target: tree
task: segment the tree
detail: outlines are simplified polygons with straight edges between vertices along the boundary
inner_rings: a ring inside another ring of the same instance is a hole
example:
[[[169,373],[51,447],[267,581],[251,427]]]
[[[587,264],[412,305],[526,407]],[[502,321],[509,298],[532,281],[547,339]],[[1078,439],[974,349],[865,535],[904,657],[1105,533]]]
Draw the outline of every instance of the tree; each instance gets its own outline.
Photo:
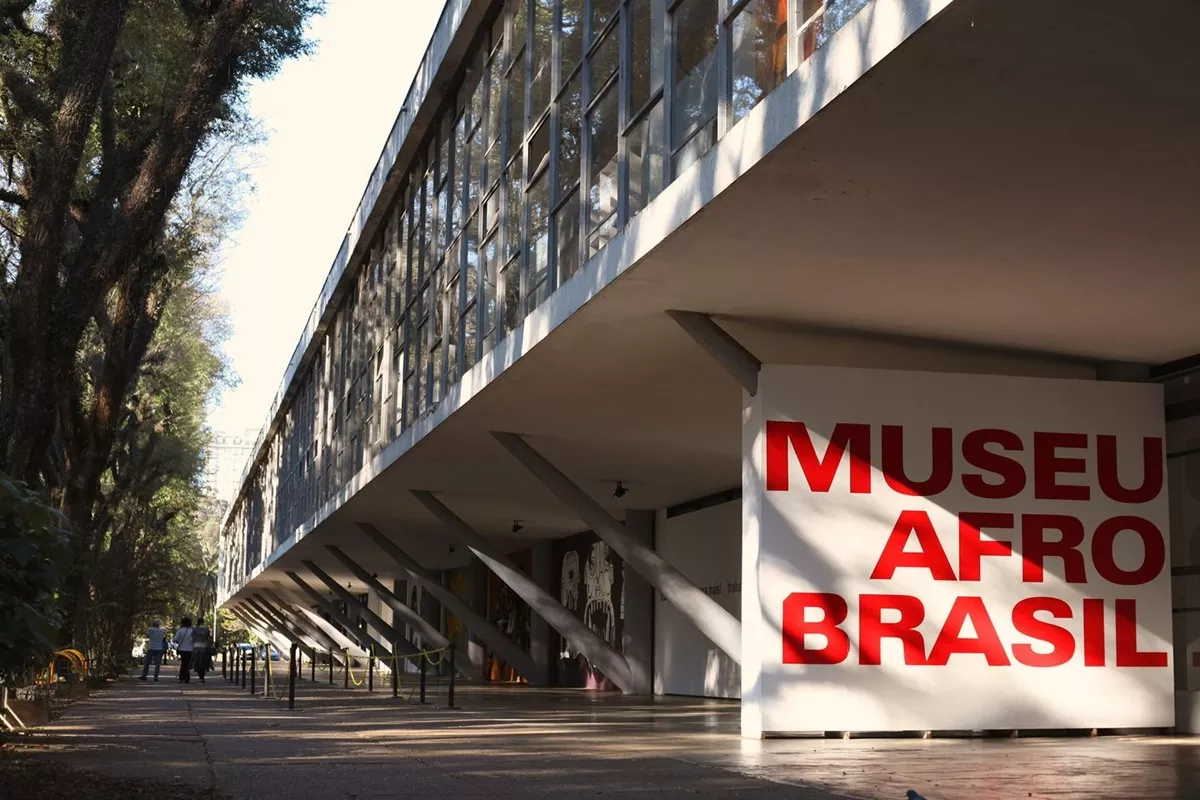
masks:
[[[187,495],[199,464],[172,430],[179,412],[147,394],[157,364],[154,345],[181,287],[193,286],[194,271],[209,261],[230,220],[209,202],[222,195],[211,179],[228,175],[221,149],[249,128],[240,102],[247,81],[268,76],[286,59],[307,51],[304,22],[321,8],[321,0],[0,0],[0,327],[0,468],[53,497],[73,526],[63,601],[69,622],[66,638],[85,644],[93,574],[103,557],[111,562],[140,552],[112,547],[115,532],[162,530],[191,513],[184,502],[164,511],[163,498]],[[204,385],[206,371],[193,360],[193,380]]]
[[[0,391],[0,440],[6,443],[3,461],[14,476],[40,485],[56,427],[56,409],[45,399],[69,397],[75,356],[88,325],[110,293],[117,292],[126,311],[140,306],[163,267],[156,247],[165,218],[200,146],[218,123],[236,121],[239,92],[247,80],[272,74],[282,60],[307,51],[302,24],[320,7],[317,0],[61,0],[41,6],[29,0],[4,1],[3,106],[6,124],[0,155],[7,169],[3,198],[17,209],[14,227],[20,262],[6,293],[7,308]],[[72,475],[65,485],[67,513],[87,506],[93,497],[127,374],[113,373],[112,384],[98,387],[91,435],[98,439],[79,463],[68,464]]]

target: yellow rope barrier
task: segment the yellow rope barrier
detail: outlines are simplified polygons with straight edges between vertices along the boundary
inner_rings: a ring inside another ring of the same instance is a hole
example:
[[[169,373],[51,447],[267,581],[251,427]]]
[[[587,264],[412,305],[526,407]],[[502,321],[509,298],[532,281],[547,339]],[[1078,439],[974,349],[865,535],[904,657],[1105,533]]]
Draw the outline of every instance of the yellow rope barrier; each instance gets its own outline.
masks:
[[[363,681],[355,678],[352,666],[353,659],[351,657],[348,649],[345,650],[346,666],[350,680],[356,687],[362,685]]]

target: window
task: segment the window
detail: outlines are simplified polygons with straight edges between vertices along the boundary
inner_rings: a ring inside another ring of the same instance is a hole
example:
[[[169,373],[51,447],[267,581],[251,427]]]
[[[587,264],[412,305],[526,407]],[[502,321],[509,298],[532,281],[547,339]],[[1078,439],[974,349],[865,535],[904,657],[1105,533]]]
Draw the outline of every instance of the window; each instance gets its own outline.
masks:
[[[525,291],[525,313],[532,311],[548,294],[546,283],[550,265],[549,252],[549,181],[548,174],[544,172],[529,189],[529,222],[527,268],[528,278]]]
[[[579,198],[576,192],[555,215],[555,227],[557,238],[557,266],[559,275],[557,284],[561,285],[579,269]]]
[[[673,148],[677,151],[675,169],[676,176],[707,150],[715,138],[715,119],[717,111],[717,61],[716,57],[717,25],[717,0],[683,0],[673,14],[676,48],[674,70],[674,93],[672,115]]]
[[[578,65],[582,55],[582,40],[583,0],[562,0],[559,25],[561,57],[561,74],[563,81],[567,79]]]
[[[524,45],[526,39],[527,17],[527,0],[511,0],[510,5],[513,9],[512,40],[512,52],[514,55],[519,52]]]
[[[528,170],[528,176],[530,180],[547,165],[550,149],[550,124],[548,120],[541,124],[535,132],[530,136]]]
[[[521,175],[521,165],[518,160],[505,176],[506,194],[504,256],[507,259],[518,253],[521,245],[523,183]]]
[[[497,237],[493,236],[483,244],[483,256],[481,294],[479,302],[483,303],[482,335],[485,353],[495,327],[497,296],[497,287],[499,276],[499,251]]]
[[[665,162],[663,150],[664,126],[663,102],[659,101],[632,129],[627,139],[628,167],[628,201],[630,218],[644,208],[662,191]]]
[[[630,110],[634,115],[643,108],[662,85],[663,58],[664,0],[631,0],[631,72],[629,77],[630,91]]]
[[[530,59],[532,66],[531,100],[530,115],[531,120],[539,120],[549,105],[551,97],[551,48],[554,19],[554,0],[533,0],[533,37],[530,48]]]
[[[589,115],[588,126],[590,161],[588,174],[587,213],[588,257],[599,251],[612,238],[616,231],[617,193],[617,172],[618,94],[615,86],[610,88],[596,103]]]
[[[621,0],[591,0],[590,36],[593,41],[617,15]]]
[[[557,162],[558,170],[558,191],[555,198],[563,198],[573,190],[579,178],[580,156],[581,82],[578,74],[568,86],[560,102],[560,125]]]
[[[619,44],[620,40],[619,31],[615,30],[609,32],[588,59],[590,73],[592,97],[597,96],[603,89],[608,80],[617,72],[619,65]]]
[[[517,56],[509,76],[508,145],[510,157],[519,151],[524,136],[525,124],[525,76],[523,56]]]
[[[744,118],[762,98],[781,83],[787,72],[787,0],[751,0],[736,16],[730,27],[732,52],[731,59],[732,102],[730,108],[734,124]]]
[[[502,276],[504,292],[504,333],[506,334],[516,329],[520,324],[523,318],[521,300],[521,294],[519,262],[515,260],[506,267]]]

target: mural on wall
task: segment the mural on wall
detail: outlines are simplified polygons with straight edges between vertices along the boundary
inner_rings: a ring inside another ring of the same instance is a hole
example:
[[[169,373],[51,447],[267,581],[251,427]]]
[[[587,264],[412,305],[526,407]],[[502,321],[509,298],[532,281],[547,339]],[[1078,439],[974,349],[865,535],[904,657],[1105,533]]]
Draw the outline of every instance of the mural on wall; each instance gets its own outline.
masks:
[[[529,653],[531,637],[529,606],[519,596],[494,574],[489,574],[488,608],[489,620],[513,642]],[[489,651],[486,660],[487,680],[499,682],[527,682],[527,677],[523,676],[494,653]],[[527,575],[531,574],[532,550],[528,548],[508,555],[515,566]]]
[[[555,552],[560,567],[558,594],[564,606],[571,611],[593,631],[620,652],[623,648],[625,566],[623,560],[593,533],[588,532],[557,541]],[[617,689],[608,679],[568,642],[560,637],[556,667],[556,681],[559,685],[602,690]]]

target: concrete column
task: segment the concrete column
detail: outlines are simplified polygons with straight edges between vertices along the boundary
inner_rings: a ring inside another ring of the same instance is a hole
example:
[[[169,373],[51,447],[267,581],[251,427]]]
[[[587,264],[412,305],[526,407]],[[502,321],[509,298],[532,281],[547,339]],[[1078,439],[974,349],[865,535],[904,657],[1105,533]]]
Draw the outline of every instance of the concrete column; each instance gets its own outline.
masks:
[[[551,637],[551,630],[545,618],[531,607],[530,632],[531,655],[538,666],[548,674],[551,668],[552,658],[550,641]],[[552,545],[551,541],[536,541],[532,548],[532,576],[534,581],[549,594],[551,589]]]
[[[461,544],[467,547],[530,606],[531,610],[538,613],[579,651],[595,665],[626,694],[636,692],[634,680],[626,660],[557,600],[521,571],[489,541],[473,529],[429,492],[425,491],[411,492],[442,524],[447,533]]]
[[[375,527],[365,523],[358,523],[359,529],[425,590],[439,599],[449,611],[459,617],[471,632],[498,653],[502,659],[536,685],[545,685],[547,675],[538,668],[531,656],[509,639],[483,616],[442,584],[438,577],[425,569],[402,549]],[[469,663],[483,665],[483,648],[475,644],[467,653]],[[477,676],[482,678],[482,665]],[[473,606],[477,608],[481,605],[476,602]]]
[[[330,576],[318,567],[314,562],[306,560],[302,564],[337,595],[347,603],[348,608],[356,609],[359,615],[366,618],[367,622],[377,630],[381,636],[395,642],[401,653],[410,654],[420,651],[414,646],[389,624],[376,614],[357,600],[349,591],[342,587]],[[364,634],[373,641],[377,641],[368,633]],[[391,647],[387,647],[386,651],[391,653]]]
[[[638,682],[640,692],[650,693],[653,687],[654,619],[655,608],[653,587],[634,570],[626,565],[624,569],[624,581],[621,602],[623,614],[623,651]],[[654,548],[655,514],[654,510],[632,510],[625,513],[625,529],[644,546]]]
[[[301,590],[307,594],[336,621],[345,628],[346,636],[355,641],[362,649],[365,654],[373,644],[379,653],[390,653],[392,649],[377,641],[367,633],[360,631],[354,621],[344,614],[331,602],[310,586],[294,572],[288,572],[287,575]]]
[[[494,437],[552,493],[563,503],[574,510],[587,525],[668,601],[681,610],[703,634],[740,665],[741,655],[741,623],[732,614],[703,592],[654,550],[639,541],[615,518],[519,436],[511,433],[493,433]]]
[[[447,648],[450,643],[444,634],[419,615],[369,572],[355,562],[339,548],[327,544],[326,549],[340,561],[360,580],[386,604],[391,607],[398,619],[409,622],[428,645],[435,648]],[[466,677],[478,676],[481,664],[461,663],[456,661],[459,671]],[[397,628],[399,621],[392,627]]]

